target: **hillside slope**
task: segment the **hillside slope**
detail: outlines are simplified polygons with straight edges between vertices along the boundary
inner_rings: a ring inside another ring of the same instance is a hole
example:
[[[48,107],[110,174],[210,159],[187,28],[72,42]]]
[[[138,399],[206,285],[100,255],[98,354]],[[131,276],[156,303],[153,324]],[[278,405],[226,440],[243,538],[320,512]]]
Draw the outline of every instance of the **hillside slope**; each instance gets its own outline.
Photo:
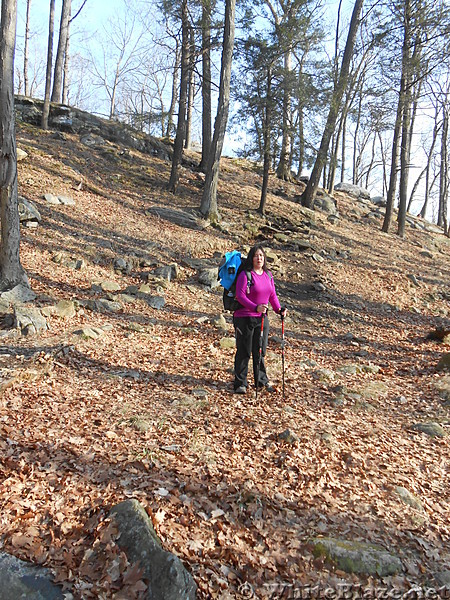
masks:
[[[376,208],[337,191],[338,220],[320,211],[307,212],[293,200],[300,187],[271,179],[266,218],[256,216],[261,179],[251,164],[223,158],[219,190],[220,228],[213,228],[197,218],[203,179],[196,171],[184,166],[178,196],[166,193],[170,163],[99,139],[88,147],[76,135],[42,131],[30,125],[18,124],[18,146],[29,154],[19,165],[19,193],[34,202],[43,217],[37,229],[22,229],[22,261],[50,329],[35,336],[19,336],[3,318],[0,397],[2,537],[4,551],[48,567],[76,598],[138,598],[140,593],[107,526],[109,509],[123,498],[136,497],[151,515],[165,547],[179,556],[196,579],[200,598],[264,598],[313,584],[337,590],[343,582],[408,590],[413,584],[438,586],[450,571],[449,448],[450,375],[435,368],[450,344],[428,339],[429,332],[449,325],[450,240],[438,233],[409,227],[405,239],[383,233]],[[278,393],[236,397],[231,392],[233,352],[222,340],[233,335],[230,316],[220,322],[221,292],[199,283],[199,269],[215,265],[226,250],[250,246],[260,239],[275,253],[271,264],[281,301],[290,306],[286,326],[286,393],[283,399],[279,318],[272,314],[267,365]],[[326,537],[381,546],[401,559],[402,570],[390,575],[350,574],[318,553],[314,539]],[[72,198],[72,204],[49,204],[43,194]],[[177,268],[157,270],[176,262]],[[167,282],[166,271],[177,275]]]

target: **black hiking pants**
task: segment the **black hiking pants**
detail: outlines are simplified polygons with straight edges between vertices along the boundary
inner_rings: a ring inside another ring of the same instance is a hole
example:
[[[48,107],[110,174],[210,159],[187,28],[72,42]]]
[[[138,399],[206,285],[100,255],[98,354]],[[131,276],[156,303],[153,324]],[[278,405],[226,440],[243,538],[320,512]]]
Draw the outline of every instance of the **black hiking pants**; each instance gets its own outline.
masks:
[[[259,368],[259,386],[265,386],[268,382],[264,360],[267,348],[269,327],[269,320],[266,314],[264,321],[263,335],[261,340],[261,317],[233,317],[233,322],[235,330],[236,344],[236,350],[234,366],[234,390],[241,386],[248,387],[248,370],[250,357],[252,357],[253,367],[253,374],[255,385],[258,377],[258,371],[260,344],[262,342],[262,347],[261,360]]]

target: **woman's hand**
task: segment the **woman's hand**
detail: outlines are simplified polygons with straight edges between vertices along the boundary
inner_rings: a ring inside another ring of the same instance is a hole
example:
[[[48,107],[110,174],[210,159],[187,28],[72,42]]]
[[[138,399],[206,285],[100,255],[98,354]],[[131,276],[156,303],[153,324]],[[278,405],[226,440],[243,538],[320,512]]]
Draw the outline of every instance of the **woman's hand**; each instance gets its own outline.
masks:
[[[265,314],[267,313],[268,305],[266,304],[258,304],[256,308],[256,312],[257,312],[261,314]]]

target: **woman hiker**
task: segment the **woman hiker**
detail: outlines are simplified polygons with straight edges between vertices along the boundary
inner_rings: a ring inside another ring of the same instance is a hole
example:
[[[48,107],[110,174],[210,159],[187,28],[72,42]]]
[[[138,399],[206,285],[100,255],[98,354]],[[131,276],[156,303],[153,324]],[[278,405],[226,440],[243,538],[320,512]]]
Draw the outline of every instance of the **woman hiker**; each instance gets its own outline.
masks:
[[[281,307],[276,292],[273,277],[267,267],[265,251],[261,245],[256,245],[250,251],[241,272],[237,276],[235,298],[243,306],[234,312],[233,318],[236,340],[236,351],[234,365],[234,393],[245,394],[248,386],[248,369],[250,357],[252,356],[254,381],[258,383],[258,388],[264,388],[271,393],[276,390],[269,382],[264,361],[268,340],[269,322],[267,313],[269,302],[275,312],[284,318],[287,309]],[[264,319],[263,330],[261,335],[262,318]],[[250,281],[247,276],[247,272],[251,272]],[[260,358],[260,343],[262,345]]]

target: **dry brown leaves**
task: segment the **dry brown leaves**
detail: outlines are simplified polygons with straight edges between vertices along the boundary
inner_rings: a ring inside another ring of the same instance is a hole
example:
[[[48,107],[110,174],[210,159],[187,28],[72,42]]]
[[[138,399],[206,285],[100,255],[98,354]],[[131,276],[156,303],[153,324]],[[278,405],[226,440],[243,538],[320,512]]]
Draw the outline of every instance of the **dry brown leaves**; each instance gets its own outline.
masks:
[[[50,317],[50,332],[39,337],[10,339],[0,354],[2,373],[0,406],[2,548],[20,558],[52,568],[56,580],[76,598],[141,598],[147,588],[140,571],[120,550],[108,516],[111,506],[128,497],[137,498],[146,508],[166,549],[178,554],[197,580],[200,598],[240,598],[249,584],[258,598],[268,597],[269,584],[330,584],[371,581],[342,573],[312,555],[310,539],[322,535],[374,542],[400,554],[405,570],[399,577],[385,582],[405,587],[424,582],[448,562],[449,540],[448,438],[431,438],[410,429],[416,421],[438,421],[448,429],[449,416],[435,385],[443,377],[434,370],[442,347],[424,337],[449,307],[438,293],[449,280],[448,247],[428,234],[409,231],[406,241],[382,234],[376,225],[346,219],[353,201],[340,196],[341,221],[332,226],[319,214],[313,237],[316,252],[339,247],[350,251],[349,259],[318,262],[280,247],[285,275],[301,272],[304,284],[320,278],[328,290],[300,304],[291,297],[292,310],[286,325],[286,398],[281,397],[281,348],[272,340],[267,363],[279,393],[237,398],[231,394],[232,351],[219,348],[220,333],[211,322],[220,313],[220,294],[185,287],[195,283],[195,272],[185,265],[179,280],[169,285],[164,309],[157,312],[140,301],[124,305],[123,312],[109,315],[83,310],[71,321]],[[18,138],[31,157],[20,166],[20,192],[36,202],[44,217],[38,231],[23,233],[22,259],[41,304],[72,298],[91,298],[91,282],[111,278],[124,286],[141,283],[137,274],[122,277],[111,270],[113,257],[142,252],[162,261],[183,263],[183,256],[206,257],[236,245],[216,230],[189,231],[144,214],[148,206],[161,203],[195,208],[199,200],[198,188],[185,184],[176,198],[163,192],[168,166],[137,154],[125,165],[114,146],[113,159],[89,155],[71,135],[64,144],[44,135],[40,145],[33,129],[23,129]],[[246,196],[259,177],[233,167],[226,177],[231,200],[223,192],[219,199],[226,221],[237,220],[255,203]],[[86,268],[77,272],[51,262],[52,253],[63,250],[86,259]],[[268,219],[292,218],[296,205],[271,195]],[[40,198],[48,191],[73,195],[77,206],[48,208]],[[83,340],[73,333],[81,325],[112,326],[98,341]],[[423,512],[401,503],[394,487],[403,486],[423,501]],[[85,182],[102,187],[104,196],[74,189],[79,170]],[[341,372],[340,367],[352,365],[379,365],[379,372]],[[279,440],[278,434],[288,428],[299,437],[293,445]],[[419,255],[419,249],[433,246],[434,261]],[[422,280],[416,289],[405,276],[412,271]],[[315,376],[319,368],[332,370],[333,380]],[[336,404],[336,385],[344,389],[342,404]],[[272,315],[272,333],[280,335],[279,321]],[[142,188],[143,173],[156,183]],[[143,327],[139,333],[130,327],[134,322]]]

